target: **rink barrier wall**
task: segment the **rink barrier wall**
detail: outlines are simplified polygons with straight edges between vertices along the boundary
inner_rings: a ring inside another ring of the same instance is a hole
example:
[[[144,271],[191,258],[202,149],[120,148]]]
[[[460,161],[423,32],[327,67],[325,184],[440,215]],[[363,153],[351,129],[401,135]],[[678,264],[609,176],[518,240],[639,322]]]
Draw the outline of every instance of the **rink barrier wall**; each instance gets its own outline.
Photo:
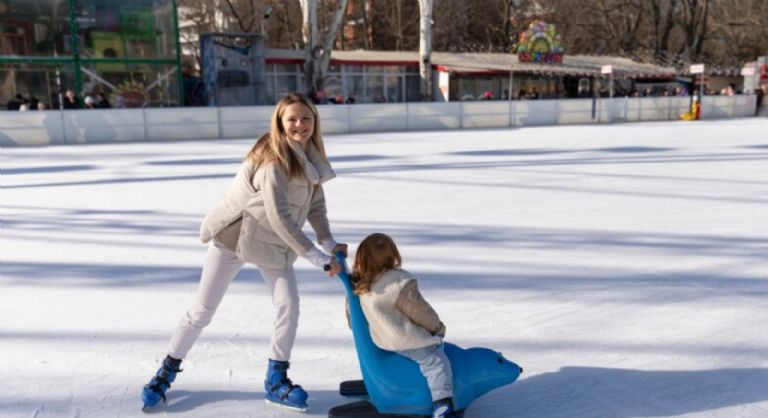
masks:
[[[488,101],[466,102],[333,105],[318,106],[324,134],[342,134],[375,132],[518,127],[678,120],[681,114],[689,111],[690,97],[655,97],[651,98],[618,98],[593,100],[589,99],[516,101]],[[0,111],[0,147],[133,142],[252,138],[269,130],[273,106],[251,106],[247,107],[219,107],[73,110],[57,111]],[[734,96],[704,96],[701,109],[701,119],[735,118],[755,116],[756,95],[738,95]]]

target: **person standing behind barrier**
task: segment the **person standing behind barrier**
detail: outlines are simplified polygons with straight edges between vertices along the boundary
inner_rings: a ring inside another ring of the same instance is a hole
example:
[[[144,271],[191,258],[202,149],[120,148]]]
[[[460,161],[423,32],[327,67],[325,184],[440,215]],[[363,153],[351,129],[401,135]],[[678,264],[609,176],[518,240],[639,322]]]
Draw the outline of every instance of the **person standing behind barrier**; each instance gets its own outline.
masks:
[[[63,109],[81,109],[82,105],[80,100],[72,89],[67,89],[63,101]]]
[[[104,93],[98,93],[97,96],[95,106],[96,108],[107,109],[112,107],[110,103],[106,97]]]
[[[382,233],[375,233],[366,237],[359,245],[356,254],[351,280],[355,294],[359,296],[361,308],[368,323],[372,340],[381,349],[395,352],[412,360],[417,363],[427,382],[434,405],[432,418],[451,418],[457,416],[453,408],[453,389],[451,364],[442,347],[442,339],[445,335],[446,328],[435,311],[423,298],[418,289],[417,278],[401,268],[401,256],[392,238]]]
[[[322,184],[335,177],[325,151],[317,110],[308,99],[296,92],[281,98],[272,115],[270,132],[262,136],[248,153],[224,198],[204,219],[200,231],[201,241],[210,243],[196,299],[179,323],[172,336],[167,355],[160,368],[142,393],[145,409],[159,404],[180,370],[180,366],[205,326],[209,324],[231,281],[246,262],[257,266],[271,293],[275,313],[266,378],[264,382],[267,401],[301,411],[306,410],[308,394],[288,378],[287,373],[298,326],[299,312],[299,296],[293,264],[299,255],[332,276],[342,270],[336,259],[328,254],[347,253],[347,245],[337,243],[330,232]],[[312,226],[323,251],[317,248],[301,230],[307,220]]]

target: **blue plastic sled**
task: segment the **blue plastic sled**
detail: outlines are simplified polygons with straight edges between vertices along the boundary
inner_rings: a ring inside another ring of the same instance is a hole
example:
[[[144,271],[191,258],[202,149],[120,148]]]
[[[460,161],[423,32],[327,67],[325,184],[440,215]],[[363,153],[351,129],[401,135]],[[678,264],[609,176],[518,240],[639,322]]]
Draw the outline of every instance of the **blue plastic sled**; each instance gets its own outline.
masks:
[[[343,267],[338,276],[345,288],[349,302],[349,311],[354,340],[365,387],[352,388],[358,391],[361,396],[367,392],[368,400],[334,407],[328,412],[331,418],[346,417],[431,416],[433,406],[429,388],[416,363],[393,352],[382,350],[375,345],[370,336],[368,325],[361,308],[358,297],[354,293],[346,269],[345,259],[342,254],[337,254],[337,259]],[[490,391],[513,382],[518,378],[522,370],[517,364],[506,359],[498,352],[485,348],[475,348],[463,349],[453,344],[445,342],[444,349],[451,362],[453,377],[455,409],[463,411],[477,398]]]

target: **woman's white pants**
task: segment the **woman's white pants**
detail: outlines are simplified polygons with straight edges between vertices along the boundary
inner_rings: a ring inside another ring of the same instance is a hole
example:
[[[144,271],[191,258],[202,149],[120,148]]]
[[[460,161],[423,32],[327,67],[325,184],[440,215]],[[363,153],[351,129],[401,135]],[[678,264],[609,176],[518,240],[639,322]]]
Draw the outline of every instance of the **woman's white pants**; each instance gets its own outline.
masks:
[[[202,270],[200,283],[195,302],[182,318],[172,336],[169,347],[169,356],[178,359],[184,359],[202,331],[211,321],[230,283],[244,265],[233,252],[213,242],[209,247],[206,260]],[[287,269],[279,270],[259,267],[260,272],[271,293],[275,316],[271,342],[270,360],[289,361],[297,332],[299,315],[299,297],[294,268],[290,265]]]

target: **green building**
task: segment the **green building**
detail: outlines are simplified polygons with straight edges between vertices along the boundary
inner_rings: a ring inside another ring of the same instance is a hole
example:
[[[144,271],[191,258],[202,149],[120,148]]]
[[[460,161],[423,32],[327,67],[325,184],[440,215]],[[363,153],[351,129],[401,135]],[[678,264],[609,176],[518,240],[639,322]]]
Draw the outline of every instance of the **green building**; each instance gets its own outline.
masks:
[[[101,93],[114,108],[159,107],[179,106],[183,101],[181,66],[176,0],[0,0],[0,106],[4,111],[8,103],[20,99],[43,103],[48,109],[61,108],[66,90],[72,89],[83,104],[88,96],[97,99]]]

